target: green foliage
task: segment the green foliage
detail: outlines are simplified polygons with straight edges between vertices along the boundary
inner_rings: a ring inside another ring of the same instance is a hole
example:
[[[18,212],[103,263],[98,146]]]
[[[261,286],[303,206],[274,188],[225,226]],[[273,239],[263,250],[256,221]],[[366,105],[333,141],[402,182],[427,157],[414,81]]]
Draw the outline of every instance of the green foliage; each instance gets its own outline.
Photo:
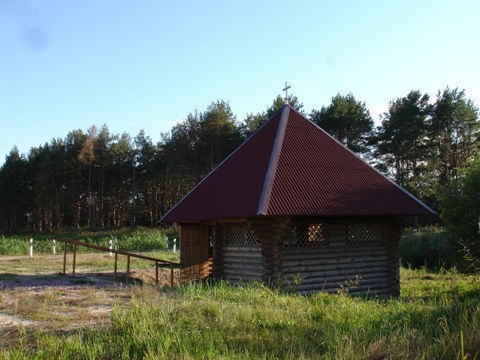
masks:
[[[433,155],[433,145],[428,138],[428,118],[431,112],[431,106],[428,102],[429,98],[428,94],[423,95],[418,91],[411,91],[407,96],[390,102],[388,112],[381,117],[381,126],[378,127],[373,141],[376,146],[376,155],[385,172],[394,178],[396,182],[417,196],[427,196],[431,190],[428,179],[430,159]]]
[[[250,136],[268,120],[267,116],[264,111],[264,113],[253,114],[253,113],[247,115],[241,127],[241,130],[244,137],[247,138]]]
[[[439,208],[438,199],[443,187],[452,179],[456,178],[461,169],[468,167],[471,159],[479,150],[480,142],[480,126],[478,112],[472,101],[465,97],[465,92],[448,88],[442,92],[438,92],[435,104],[429,104],[429,96],[418,91],[412,91],[406,96],[389,103],[389,111],[382,116],[382,124],[378,127],[372,143],[375,147],[376,167],[390,176],[400,185],[436,210]]]
[[[106,124],[99,128],[92,126],[87,131],[73,130],[63,139],[54,139],[49,143],[31,149],[27,157],[14,147],[0,169],[0,231],[16,233],[21,231],[44,232],[87,229],[98,230],[142,226],[154,227],[160,218],[272,115],[285,104],[285,99],[279,94],[264,111],[255,115],[250,113],[243,122],[239,123],[227,100],[214,101],[202,112],[195,110],[168,132],[156,143],[142,131],[133,138],[128,134],[111,134]],[[330,105],[321,107],[320,111],[312,110],[311,119],[354,151],[358,152],[402,186],[438,211],[438,195],[449,181],[458,177],[462,169],[467,167],[480,148],[480,126],[477,107],[465,95],[465,91],[448,88],[438,94],[434,104],[429,104],[429,96],[416,91],[390,102],[388,113],[382,115],[382,123],[372,139],[373,121],[364,102],[356,100],[352,94],[334,96]],[[289,96],[289,104],[304,114],[303,105],[296,96]]]
[[[476,266],[477,262],[480,257],[480,157],[477,158],[470,167],[461,173],[459,177],[450,181],[442,192],[440,199],[443,212],[441,216],[445,224],[448,236],[455,245],[457,250],[461,251],[468,257],[468,261],[467,265],[472,265]]]
[[[480,286],[479,280],[453,273],[432,276],[425,271],[402,270],[402,293],[409,294],[400,299],[360,298],[319,293],[308,297],[281,293],[257,284],[233,287],[222,281],[214,284],[192,283],[180,287],[174,296],[146,287],[136,290],[129,307],[115,306],[111,316],[111,327],[67,333],[44,332],[36,334],[34,349],[28,347],[28,334],[23,334],[19,349],[13,348],[2,353],[4,357],[49,359],[55,358],[124,359],[174,359],[178,358],[199,359],[387,359],[455,359],[468,353],[471,358],[478,358],[480,354]]]
[[[212,102],[208,107],[206,111],[200,115],[199,140],[199,145],[197,149],[200,153],[199,160],[202,160],[201,165],[206,174],[215,167],[243,142],[240,132],[236,124],[236,118],[232,111],[229,102],[223,101]]]
[[[403,266],[415,269],[419,269],[424,267],[430,270],[449,269],[456,265],[458,259],[455,255],[454,248],[443,232],[436,228],[432,227],[421,228],[416,232],[412,229],[408,229],[404,232],[399,244],[401,263]]]
[[[438,173],[438,183],[443,186],[450,180],[456,178],[457,173],[468,166],[471,159],[477,152],[480,146],[480,126],[478,108],[474,106],[472,100],[465,98],[465,90],[459,91],[458,88],[452,90],[448,87],[442,92],[438,92],[436,101],[433,108],[433,115],[431,121],[431,131],[429,135],[431,140],[436,148],[436,157],[432,158],[432,164]]]
[[[328,107],[323,106],[320,111],[313,110],[310,116],[313,122],[321,127],[331,135],[354,152],[363,153],[368,152],[368,143],[373,131],[373,127],[374,123],[369,111],[364,103],[357,101],[353,95],[350,93],[345,96],[338,94],[332,98],[332,102]]]

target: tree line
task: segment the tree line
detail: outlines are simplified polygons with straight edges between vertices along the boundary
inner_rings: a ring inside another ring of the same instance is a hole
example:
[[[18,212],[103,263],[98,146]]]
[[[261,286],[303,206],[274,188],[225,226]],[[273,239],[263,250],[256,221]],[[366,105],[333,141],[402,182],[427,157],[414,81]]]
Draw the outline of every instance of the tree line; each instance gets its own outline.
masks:
[[[160,140],[156,143],[142,131],[133,138],[128,134],[111,134],[106,124],[99,128],[92,126],[86,131],[78,130],[70,131],[64,139],[53,139],[42,146],[31,148],[28,154],[20,154],[15,146],[7,156],[0,170],[0,231],[81,229],[117,228],[127,226],[155,226],[157,220],[206,175],[284,105],[284,100],[279,94],[264,112],[248,114],[243,121],[238,121],[227,100],[214,101],[202,112],[195,110],[168,132],[160,134]],[[446,185],[467,167],[478,152],[480,145],[479,111],[464,91],[448,88],[438,92],[433,102],[428,95],[416,90],[389,103],[387,112],[381,115],[380,125],[376,126],[365,103],[358,100],[351,94],[333,96],[330,104],[307,114],[298,98],[290,95],[289,103],[353,151],[433,208],[441,211],[439,197]]]

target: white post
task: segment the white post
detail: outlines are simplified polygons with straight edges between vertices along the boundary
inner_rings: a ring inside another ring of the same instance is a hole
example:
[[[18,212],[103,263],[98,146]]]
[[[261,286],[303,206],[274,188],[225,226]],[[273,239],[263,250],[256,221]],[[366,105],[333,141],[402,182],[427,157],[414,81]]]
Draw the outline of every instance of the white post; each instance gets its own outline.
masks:
[[[118,250],[119,246],[118,245],[118,241],[116,237],[115,236],[114,245],[114,249],[117,250]]]
[[[173,252],[176,252],[176,238],[174,239]]]
[[[31,238],[30,241],[30,258],[33,258],[33,238]]]
[[[112,240],[109,240],[109,249],[112,250]],[[113,256],[113,253],[111,252],[108,253],[110,254],[108,255]]]
[[[52,250],[53,248],[53,254],[56,255],[56,242],[54,238],[53,240],[53,245]]]
[[[168,242],[168,237],[166,237],[166,249],[167,251],[169,247]]]

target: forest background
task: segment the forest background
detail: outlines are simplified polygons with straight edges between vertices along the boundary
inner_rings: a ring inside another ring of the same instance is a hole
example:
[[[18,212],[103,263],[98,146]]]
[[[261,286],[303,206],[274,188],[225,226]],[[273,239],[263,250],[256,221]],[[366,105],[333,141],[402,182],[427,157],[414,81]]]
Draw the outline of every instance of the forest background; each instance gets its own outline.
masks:
[[[31,148],[28,154],[21,154],[15,146],[7,156],[0,170],[0,233],[17,233],[23,231],[61,231],[67,229],[111,229],[137,225],[155,227],[158,219],[286,103],[279,94],[262,113],[248,114],[243,121],[238,121],[227,100],[213,101],[204,111],[194,110],[168,132],[160,135],[160,141],[156,143],[142,131],[133,138],[127,133],[111,134],[106,124],[100,127],[92,126],[85,132],[79,129],[70,131],[64,139],[58,138],[38,147]],[[391,101],[386,112],[380,116],[380,124],[376,126],[364,102],[356,99],[353,94],[333,96],[330,104],[307,114],[297,96],[290,96],[288,100],[290,104],[342,143],[437,212],[440,216],[420,220],[420,224],[439,224],[446,227],[458,246],[466,246],[471,254],[478,254],[480,245],[479,225],[480,219],[480,163],[478,152],[480,145],[480,126],[478,109],[462,90],[448,88],[437,93],[435,99],[417,90]]]

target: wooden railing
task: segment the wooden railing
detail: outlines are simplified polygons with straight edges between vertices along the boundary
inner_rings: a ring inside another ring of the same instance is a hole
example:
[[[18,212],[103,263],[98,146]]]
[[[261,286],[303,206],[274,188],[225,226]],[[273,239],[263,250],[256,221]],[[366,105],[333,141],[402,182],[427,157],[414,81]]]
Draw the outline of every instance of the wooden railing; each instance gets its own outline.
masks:
[[[118,255],[122,255],[127,256],[127,260],[126,281],[128,284],[130,275],[130,258],[132,257],[141,259],[148,260],[155,262],[156,283],[158,286],[158,273],[159,265],[162,264],[162,265],[170,268],[170,284],[173,288],[174,282],[174,268],[180,268],[180,263],[168,261],[151,257],[146,256],[139,254],[128,252],[95,245],[76,241],[68,239],[58,239],[57,241],[65,242],[64,251],[63,274],[66,275],[67,244],[72,244],[73,248],[73,276],[75,276],[76,259],[77,247],[80,246],[107,252],[110,253],[115,254],[114,277],[117,279],[117,271]]]

